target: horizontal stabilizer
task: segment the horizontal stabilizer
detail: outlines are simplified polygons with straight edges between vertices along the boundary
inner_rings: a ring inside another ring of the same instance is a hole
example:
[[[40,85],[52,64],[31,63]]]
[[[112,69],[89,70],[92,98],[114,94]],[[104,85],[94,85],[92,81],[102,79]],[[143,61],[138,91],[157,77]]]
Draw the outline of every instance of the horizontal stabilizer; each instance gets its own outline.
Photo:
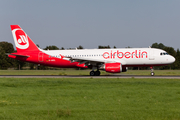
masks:
[[[31,57],[28,55],[23,55],[17,54],[5,53],[9,56],[10,55],[20,57]]]

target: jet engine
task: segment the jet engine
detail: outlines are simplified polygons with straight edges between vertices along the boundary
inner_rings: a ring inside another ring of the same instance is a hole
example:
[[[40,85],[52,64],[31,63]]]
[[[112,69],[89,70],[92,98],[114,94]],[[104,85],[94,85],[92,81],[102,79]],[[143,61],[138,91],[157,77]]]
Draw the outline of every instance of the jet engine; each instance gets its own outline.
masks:
[[[106,72],[115,73],[126,72],[127,71],[127,67],[122,67],[121,63],[105,63],[104,65],[100,67],[101,70],[105,70]]]
[[[122,72],[122,67],[121,63],[105,63],[104,65],[100,67],[101,70],[105,70],[107,72],[114,73],[118,73]]]

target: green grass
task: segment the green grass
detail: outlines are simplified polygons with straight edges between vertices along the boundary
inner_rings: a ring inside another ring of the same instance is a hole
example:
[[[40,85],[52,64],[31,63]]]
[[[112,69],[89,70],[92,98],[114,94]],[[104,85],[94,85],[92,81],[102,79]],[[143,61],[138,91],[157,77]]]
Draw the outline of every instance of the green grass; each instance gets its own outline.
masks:
[[[65,70],[0,70],[0,75],[89,75],[90,69],[84,70],[67,69],[63,69]],[[124,75],[150,75],[151,71],[149,70],[129,70],[126,72],[119,73],[121,76],[121,74]],[[174,76],[180,75],[180,70],[154,70],[156,76],[157,75],[168,75],[166,76],[172,75],[176,75]],[[111,73],[106,73],[105,71],[101,71],[101,75],[111,75]]]
[[[0,119],[27,120],[65,120],[63,119],[72,120],[139,120],[180,120],[180,79],[133,79],[135,78],[127,79],[123,79],[115,78],[113,79],[89,78],[23,78],[0,78]]]

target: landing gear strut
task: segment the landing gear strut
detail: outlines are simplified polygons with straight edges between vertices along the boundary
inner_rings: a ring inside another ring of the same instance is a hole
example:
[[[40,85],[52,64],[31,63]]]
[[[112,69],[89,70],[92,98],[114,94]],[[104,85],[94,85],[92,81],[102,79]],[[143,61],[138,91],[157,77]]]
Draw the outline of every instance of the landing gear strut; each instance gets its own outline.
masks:
[[[99,70],[95,71],[92,70],[90,73],[90,76],[99,76],[100,75],[100,71]]]
[[[154,76],[155,74],[153,71],[153,67],[150,67],[151,71],[151,76]]]

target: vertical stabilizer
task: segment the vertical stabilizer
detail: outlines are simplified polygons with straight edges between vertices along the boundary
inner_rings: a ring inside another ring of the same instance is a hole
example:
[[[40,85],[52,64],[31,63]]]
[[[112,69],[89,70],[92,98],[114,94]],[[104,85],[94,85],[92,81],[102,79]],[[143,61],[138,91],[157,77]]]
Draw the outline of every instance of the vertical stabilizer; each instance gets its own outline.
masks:
[[[20,27],[19,25],[11,25],[12,34],[14,39],[15,44],[18,54],[19,52],[32,51],[39,51],[38,47],[36,45],[29,37]]]

